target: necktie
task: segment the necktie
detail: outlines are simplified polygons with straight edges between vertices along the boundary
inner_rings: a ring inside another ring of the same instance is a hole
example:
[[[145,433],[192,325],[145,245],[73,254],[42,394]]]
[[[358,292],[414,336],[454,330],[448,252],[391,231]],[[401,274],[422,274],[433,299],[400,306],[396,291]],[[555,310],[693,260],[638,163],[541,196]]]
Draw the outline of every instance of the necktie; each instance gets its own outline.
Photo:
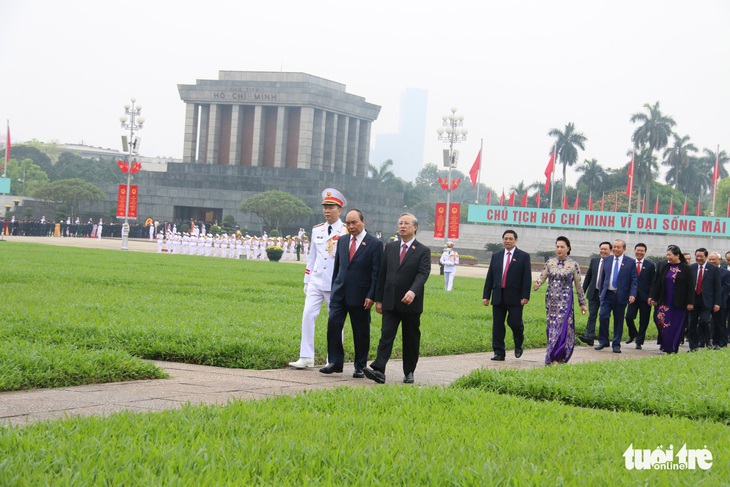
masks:
[[[641,267],[642,269],[641,262],[639,261],[637,261],[637,276],[639,276],[641,272]]]
[[[601,258],[599,264],[596,281],[596,289],[600,290],[601,284],[601,275],[604,258]]]
[[[506,285],[506,276],[510,265],[511,259],[511,252],[507,251],[507,258],[505,266],[503,272],[501,286],[503,289]]]
[[[703,266],[699,266],[699,272],[697,282],[696,291],[696,295],[700,295],[702,291],[703,271]]]
[[[402,248],[400,253],[400,257],[399,264],[402,263],[403,260],[405,256],[407,249],[408,248],[406,244],[402,244]]]
[[[612,276],[612,284],[611,284],[614,289],[617,289],[617,280],[619,269],[619,260],[618,258],[614,258],[614,262]]]
[[[328,227],[328,235],[331,235],[332,231],[332,227],[330,224]]]
[[[351,243],[349,251],[349,260],[351,261],[356,251],[357,247],[357,240],[356,238],[351,236]]]

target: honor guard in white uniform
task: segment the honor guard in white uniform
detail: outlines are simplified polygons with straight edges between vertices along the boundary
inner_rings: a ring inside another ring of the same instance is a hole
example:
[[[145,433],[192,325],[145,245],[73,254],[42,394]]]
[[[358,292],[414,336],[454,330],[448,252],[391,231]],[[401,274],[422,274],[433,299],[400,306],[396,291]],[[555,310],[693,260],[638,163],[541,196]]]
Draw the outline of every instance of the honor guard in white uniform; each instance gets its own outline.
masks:
[[[320,312],[323,302],[329,306],[334,264],[338,238],[347,233],[346,227],[340,219],[342,209],[347,203],[345,198],[340,192],[333,188],[327,188],[322,193],[322,205],[325,222],[313,227],[311,234],[311,246],[304,277],[304,292],[306,296],[302,318],[302,332],[299,361],[289,363],[293,368],[301,369],[314,366],[314,346],[315,322]]]
[[[445,291],[452,291],[453,287],[453,283],[456,271],[455,272],[455,267],[459,262],[459,254],[453,249],[454,245],[453,242],[449,241],[440,258],[440,263],[443,265],[444,273]]]

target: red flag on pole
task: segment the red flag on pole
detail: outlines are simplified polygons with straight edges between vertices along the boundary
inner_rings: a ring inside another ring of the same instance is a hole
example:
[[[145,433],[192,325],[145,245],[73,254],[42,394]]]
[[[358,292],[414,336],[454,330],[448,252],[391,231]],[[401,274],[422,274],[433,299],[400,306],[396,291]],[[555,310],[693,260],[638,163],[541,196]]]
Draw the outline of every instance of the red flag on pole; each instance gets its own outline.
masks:
[[[486,200],[486,205],[490,205],[491,201],[491,188],[488,192]]]
[[[578,209],[580,202],[580,197],[578,192],[576,195],[576,196],[573,209],[576,210]]]
[[[515,195],[516,195],[514,191],[512,191],[509,198],[509,204],[510,206],[514,206],[515,202]]]
[[[589,211],[593,211],[593,204],[592,197],[592,193],[589,193],[588,207]]]
[[[541,199],[539,190],[538,190],[535,197],[536,203],[537,208],[539,209],[541,206]]]
[[[505,195],[504,190],[503,190],[499,200],[499,204],[501,207],[504,203],[505,199]]]
[[[656,201],[654,207],[654,214],[658,214],[659,208],[659,196],[657,195]]]
[[[568,203],[567,194],[564,194],[563,197],[562,205],[563,209],[568,209],[569,207]]]
[[[644,195],[644,197],[642,200],[641,209],[641,213],[645,213],[646,211],[646,195]]]
[[[687,208],[687,200],[686,196],[685,196],[682,213],[683,216],[686,216]]]
[[[716,160],[715,165],[713,170],[712,181],[713,187],[716,183],[720,178],[719,154],[719,150],[716,156]]]
[[[521,205],[522,207],[526,207],[527,206],[528,198],[528,191],[527,193],[526,191],[521,200]]]
[[[700,216],[701,214],[701,194],[698,198],[696,212],[696,216]]]
[[[616,192],[615,197],[613,211],[613,212],[617,212],[617,204],[618,196]]]
[[[473,188],[476,187],[478,174],[480,169],[481,152],[481,148],[473,165],[469,172],[469,176],[470,176],[472,182]]]
[[[544,173],[546,177],[546,181],[544,189],[544,192],[547,194],[549,191],[551,180],[551,176],[554,171],[555,153],[555,145],[554,149]]]
[[[632,158],[629,165],[627,176],[628,176],[627,183],[626,191],[626,195],[629,196],[631,195],[633,189],[634,167],[634,156],[632,152]]]
[[[673,207],[673,194],[670,198],[669,213],[671,215],[673,215],[674,208]]]
[[[605,191],[602,195],[601,205],[600,207],[600,211],[604,212],[605,196]]]

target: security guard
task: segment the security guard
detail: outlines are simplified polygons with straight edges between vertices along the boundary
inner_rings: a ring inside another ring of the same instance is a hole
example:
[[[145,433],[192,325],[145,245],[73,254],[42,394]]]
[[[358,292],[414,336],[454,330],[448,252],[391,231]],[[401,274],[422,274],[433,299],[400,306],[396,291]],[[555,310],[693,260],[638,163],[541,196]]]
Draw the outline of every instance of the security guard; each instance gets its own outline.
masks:
[[[314,344],[315,322],[324,302],[329,306],[335,254],[338,239],[347,233],[346,227],[340,219],[342,209],[347,203],[345,197],[337,190],[333,188],[327,188],[322,193],[322,205],[325,222],[313,227],[311,234],[311,245],[304,278],[305,303],[302,318],[302,333],[300,351],[300,357],[298,361],[289,363],[293,368],[302,369],[314,366]]]

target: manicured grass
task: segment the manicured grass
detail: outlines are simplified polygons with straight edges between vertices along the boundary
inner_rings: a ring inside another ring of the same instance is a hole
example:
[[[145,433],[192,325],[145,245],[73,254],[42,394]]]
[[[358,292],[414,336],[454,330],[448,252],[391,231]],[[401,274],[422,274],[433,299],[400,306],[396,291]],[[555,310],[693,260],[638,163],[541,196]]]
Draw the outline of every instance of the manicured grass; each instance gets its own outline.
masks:
[[[120,350],[139,358],[256,369],[279,368],[298,357],[304,296],[302,292],[303,265],[187,256],[59,247],[36,244],[5,242],[0,250],[0,285],[4,292],[3,326],[0,336],[25,341],[30,354],[37,346],[44,354],[60,346],[58,355],[71,362],[64,368],[85,370],[72,364],[83,362],[87,350]],[[442,276],[431,276],[427,284],[424,313],[422,319],[422,355],[440,355],[491,350],[491,307],[483,307],[481,301],[483,279],[457,277],[454,292],[444,292]],[[543,292],[538,292],[525,309],[526,347],[545,347]],[[17,387],[47,387],[47,381],[9,379],[18,372],[8,370],[6,362],[0,362],[0,391]],[[315,343],[318,363],[323,363],[326,353],[326,309],[317,320]],[[381,316],[373,312],[371,335],[371,358],[375,353],[380,334]],[[66,385],[94,382],[100,378],[75,375],[66,377]],[[351,341],[346,339],[346,360],[353,360]],[[394,357],[401,356],[401,342],[396,340]],[[62,350],[64,346],[77,350],[73,358]],[[508,347],[513,346],[508,332]],[[139,377],[130,372],[128,379]]]
[[[434,387],[381,386],[376,388],[318,391],[300,396],[234,403],[224,407],[193,407],[153,414],[118,414],[108,418],[88,417],[0,430],[0,485],[313,485],[576,485],[723,485],[730,474],[730,430],[717,422],[650,416],[635,413],[585,409],[479,391]],[[687,448],[708,448],[715,458],[710,470],[661,471],[625,469],[622,453],[632,444],[636,449],[679,448],[686,443]]]
[[[549,367],[527,371],[503,370],[478,370],[456,381],[451,387],[465,389],[472,388],[541,400],[556,401],[582,407],[641,412],[648,414],[679,416],[695,419],[707,419],[730,425],[730,388],[727,383],[727,378],[730,374],[730,351],[724,349],[720,351],[708,350],[692,354],[684,353],[633,360],[616,361]]]

